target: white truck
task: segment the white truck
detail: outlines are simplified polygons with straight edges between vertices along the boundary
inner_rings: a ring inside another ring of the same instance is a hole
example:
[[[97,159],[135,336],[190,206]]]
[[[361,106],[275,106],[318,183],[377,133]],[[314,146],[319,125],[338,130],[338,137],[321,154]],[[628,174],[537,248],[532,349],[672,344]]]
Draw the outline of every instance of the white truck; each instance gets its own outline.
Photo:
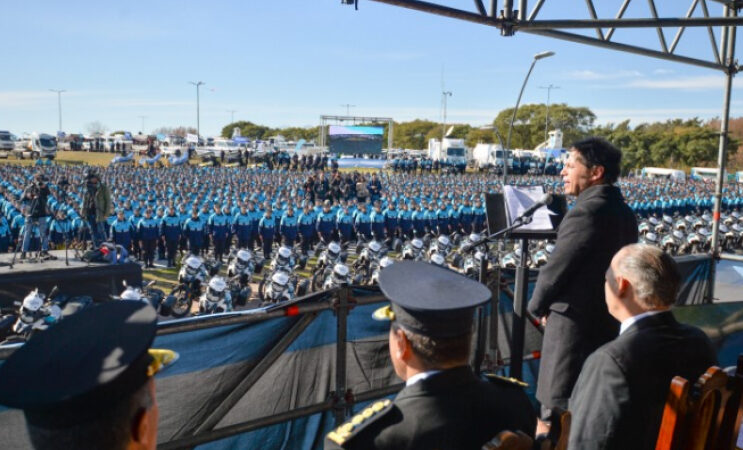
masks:
[[[23,159],[27,157],[33,159],[43,158],[54,159],[57,151],[57,141],[56,137],[48,134],[35,132],[15,142],[13,153],[18,159]]]
[[[455,164],[466,164],[467,153],[463,139],[444,138],[443,143],[436,139],[430,139],[428,146],[428,157],[433,160],[446,161]]]
[[[0,158],[8,158],[9,154],[13,151],[15,143],[14,142],[14,138],[12,134],[8,131],[0,131]]]
[[[473,153],[474,166],[479,170],[486,170],[490,168],[503,166],[504,156],[504,149],[498,144],[490,144],[480,143],[475,146]],[[509,168],[513,166],[513,152],[509,151],[507,157]]]

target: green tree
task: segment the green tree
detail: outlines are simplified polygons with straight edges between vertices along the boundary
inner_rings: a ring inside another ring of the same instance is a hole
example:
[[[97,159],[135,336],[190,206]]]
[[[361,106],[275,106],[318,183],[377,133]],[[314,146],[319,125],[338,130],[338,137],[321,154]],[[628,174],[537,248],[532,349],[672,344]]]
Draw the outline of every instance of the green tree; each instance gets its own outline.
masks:
[[[234,127],[240,128],[241,135],[253,139],[265,139],[274,134],[274,130],[269,127],[261,125],[257,125],[248,121],[239,121],[227,125],[223,128],[221,133],[222,137],[228,138],[232,136]]]
[[[547,106],[543,104],[526,104],[519,107],[514,122],[511,140],[511,148],[533,149],[545,140],[545,125],[547,118]],[[573,107],[563,104],[550,104],[548,130],[558,128],[563,131],[563,141],[565,145],[587,136],[593,127],[596,116],[588,107]],[[493,123],[501,133],[505,141],[507,135],[513,113],[513,108],[509,108],[499,112]]]
[[[438,123],[426,120],[417,119],[409,122],[395,123],[393,130],[393,146],[408,149],[423,149],[427,148],[427,140],[431,137],[440,137],[441,129]],[[439,135],[435,136],[438,131]]]

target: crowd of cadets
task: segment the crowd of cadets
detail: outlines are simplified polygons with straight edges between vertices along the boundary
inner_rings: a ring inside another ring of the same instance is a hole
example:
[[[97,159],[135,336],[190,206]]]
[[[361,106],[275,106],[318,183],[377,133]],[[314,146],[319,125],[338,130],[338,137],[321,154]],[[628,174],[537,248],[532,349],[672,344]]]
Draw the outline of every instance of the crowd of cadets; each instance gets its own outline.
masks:
[[[356,172],[279,170],[182,166],[156,169],[114,166],[101,171],[103,181],[110,186],[116,210],[107,220],[107,237],[127,248],[150,267],[156,259],[166,259],[171,266],[179,254],[190,252],[201,254],[211,249],[217,258],[223,258],[231,248],[261,248],[268,258],[275,243],[298,244],[305,253],[316,241],[368,239],[374,234],[379,238],[401,237],[408,238],[414,235],[477,231],[485,228],[484,194],[501,190],[501,178],[485,174],[376,173],[371,176]],[[44,171],[50,181],[51,195],[48,200],[49,220],[48,226],[51,248],[63,248],[66,240],[89,240],[89,230],[79,214],[85,187],[83,181],[84,167],[51,165],[43,167],[0,166],[0,252],[11,251],[24,230],[24,218],[21,194],[36,172]],[[643,180],[629,178],[618,183],[628,203],[638,215],[689,212],[712,207],[714,183],[702,181]],[[729,183],[723,190],[723,210],[743,208],[743,187]],[[560,193],[561,182],[557,177],[526,176],[511,178],[511,183],[545,185],[549,191]],[[35,226],[30,251],[38,249],[42,237]]]

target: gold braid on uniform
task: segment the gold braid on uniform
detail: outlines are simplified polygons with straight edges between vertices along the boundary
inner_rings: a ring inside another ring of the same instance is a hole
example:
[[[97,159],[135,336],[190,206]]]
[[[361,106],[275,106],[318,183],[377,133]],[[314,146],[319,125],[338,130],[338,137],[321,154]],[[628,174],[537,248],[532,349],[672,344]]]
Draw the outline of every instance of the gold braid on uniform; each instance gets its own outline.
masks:
[[[369,419],[379,417],[388,411],[392,409],[392,402],[388,399],[376,402],[363,410],[348,421],[329,433],[327,438],[339,445],[342,445],[373,421]]]

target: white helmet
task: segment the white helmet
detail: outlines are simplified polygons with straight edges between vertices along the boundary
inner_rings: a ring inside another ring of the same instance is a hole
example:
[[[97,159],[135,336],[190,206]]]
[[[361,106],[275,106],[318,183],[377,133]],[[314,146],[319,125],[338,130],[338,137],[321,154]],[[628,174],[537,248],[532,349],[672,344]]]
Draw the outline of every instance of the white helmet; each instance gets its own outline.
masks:
[[[411,243],[412,247],[417,250],[422,250],[424,245],[422,240],[417,238],[416,238],[411,241]]]
[[[244,266],[248,264],[252,258],[252,255],[250,251],[246,249],[241,249],[237,252],[236,256],[238,264],[242,265]]]
[[[394,260],[388,257],[385,257],[380,260],[379,265],[380,269],[383,269],[393,264],[394,262]]]
[[[273,299],[277,299],[286,292],[289,280],[289,276],[285,273],[281,271],[277,271],[271,278],[271,296]]]
[[[288,247],[284,246],[280,247],[277,253],[277,257],[279,264],[284,265],[285,265],[289,264],[291,257],[291,251]]]
[[[186,272],[190,275],[196,275],[200,270],[203,264],[202,259],[194,255],[189,255],[185,262]]]
[[[227,286],[227,284],[222,276],[215,276],[211,278],[208,284],[206,295],[207,300],[214,302],[221,301],[224,297]]]
[[[382,249],[381,244],[377,241],[374,240],[369,243],[369,248],[372,252],[377,253]]]
[[[333,278],[335,282],[339,284],[348,282],[349,268],[345,264],[339,263],[334,266],[333,271]]]
[[[479,242],[481,239],[481,235],[478,233],[474,233],[474,232],[469,235],[469,241],[473,243]]]
[[[440,266],[444,266],[445,264],[445,259],[440,253],[436,252],[431,255],[430,262],[435,265]]]
[[[328,253],[331,258],[334,259],[338,258],[340,256],[341,248],[341,247],[337,242],[333,241],[328,246]]]
[[[36,289],[25,297],[22,304],[22,308],[28,312],[32,313],[38,311],[42,307],[44,302],[43,297],[38,294],[38,289]]]
[[[438,237],[437,242],[437,251],[444,254],[448,254],[451,249],[451,243],[450,239],[446,236],[442,235]]]
[[[120,300],[125,300],[140,301],[142,298],[140,289],[129,286],[124,291],[120,296]]]

